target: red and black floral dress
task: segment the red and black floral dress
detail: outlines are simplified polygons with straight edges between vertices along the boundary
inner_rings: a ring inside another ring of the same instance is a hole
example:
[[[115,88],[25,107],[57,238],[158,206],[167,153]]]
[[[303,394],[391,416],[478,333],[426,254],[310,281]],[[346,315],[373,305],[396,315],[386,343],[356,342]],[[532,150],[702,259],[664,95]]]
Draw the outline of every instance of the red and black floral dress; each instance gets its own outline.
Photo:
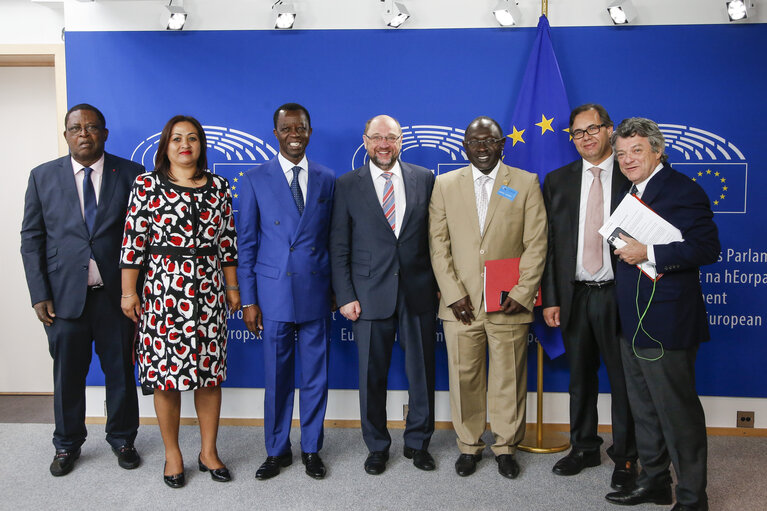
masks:
[[[155,173],[144,173],[135,180],[131,194],[121,254],[121,268],[140,268],[145,271],[142,289],[142,311],[136,348],[141,386],[166,390],[188,390],[219,385],[226,378],[227,312],[222,267],[237,265],[236,236],[229,185],[226,178],[207,173],[207,183],[199,188],[182,187]]]

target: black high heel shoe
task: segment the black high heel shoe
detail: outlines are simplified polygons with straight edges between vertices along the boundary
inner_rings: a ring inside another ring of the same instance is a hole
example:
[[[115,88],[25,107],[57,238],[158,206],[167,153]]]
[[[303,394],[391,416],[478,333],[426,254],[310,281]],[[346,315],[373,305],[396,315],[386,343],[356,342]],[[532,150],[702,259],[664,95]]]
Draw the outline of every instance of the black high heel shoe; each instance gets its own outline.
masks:
[[[198,467],[201,472],[209,472],[213,481],[220,482],[229,482],[232,478],[230,473],[226,466],[216,469],[209,469],[201,460],[200,455],[198,455]]]
[[[171,475],[165,475],[163,470],[163,479],[166,485],[174,489],[181,488],[185,485],[185,474],[183,471],[179,474]],[[165,464],[164,467],[165,470]]]

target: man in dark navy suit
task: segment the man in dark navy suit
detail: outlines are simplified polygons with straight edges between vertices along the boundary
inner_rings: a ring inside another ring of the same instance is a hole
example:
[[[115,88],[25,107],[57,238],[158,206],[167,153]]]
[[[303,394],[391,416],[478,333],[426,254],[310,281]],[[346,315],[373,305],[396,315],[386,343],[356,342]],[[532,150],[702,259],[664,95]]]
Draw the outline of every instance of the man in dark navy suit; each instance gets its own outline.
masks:
[[[617,259],[598,230],[628,191],[629,183],[616,162],[610,145],[613,123],[604,107],[597,104],[584,104],[571,111],[569,126],[574,145],[582,158],[547,174],[543,188],[549,225],[547,258],[542,282],[543,316],[548,326],[561,328],[570,370],[570,428],[571,452],[554,464],[553,473],[560,475],[575,475],[585,468],[600,465],[600,447],[602,440],[598,434],[598,373],[601,358],[604,362],[611,387],[611,417],[613,442],[606,452],[615,464],[610,484],[616,490],[632,488],[635,479],[637,452],[621,357],[617,305],[614,286],[614,277]]]
[[[122,468],[131,469],[139,466],[140,458],[134,446],[138,425],[138,406],[132,355],[133,323],[122,314],[120,307],[121,284],[118,264],[129,194],[134,180],[144,169],[141,165],[103,152],[108,135],[103,114],[90,104],[78,104],[66,113],[64,135],[71,154],[38,166],[31,171],[25,202],[21,234],[21,252],[33,308],[45,328],[54,365],[55,456],[50,468],[52,475],[63,476],[71,471],[87,435],[85,423],[85,380],[90,365],[93,341],[105,376],[107,417],[106,437]]]
[[[681,232],[682,241],[655,245],[645,245],[627,236],[619,235],[626,245],[614,252],[621,259],[617,266],[616,287],[620,319],[625,339],[621,344],[622,356],[630,405],[635,422],[637,446],[642,468],[635,488],[607,494],[607,500],[618,505],[634,505],[643,503],[668,504],[672,502],[670,463],[674,465],[677,477],[675,510],[708,510],[706,490],[707,441],[705,415],[695,388],[695,361],[699,344],[710,339],[699,279],[699,266],[716,262],[721,248],[708,197],[699,185],[669,166],[664,151],[664,137],[655,122],[641,118],[631,118],[623,121],[614,131],[611,142],[622,171],[633,184],[631,192]],[[660,276],[654,281],[636,267],[640,263],[650,263]]]
[[[434,174],[426,168],[399,161],[403,132],[398,122],[390,116],[379,115],[366,122],[363,140],[370,159],[366,164],[338,178],[332,218],[330,245],[333,286],[341,315],[352,321],[359,354],[359,382],[361,422],[363,438],[369,451],[364,467],[367,474],[378,475],[385,471],[391,440],[387,427],[386,399],[388,370],[396,337],[405,353],[405,370],[408,381],[409,405],[404,435],[404,454],[421,470],[435,470],[435,462],[427,450],[434,428],[435,341],[437,289],[429,257],[428,238],[428,208],[434,181]]]

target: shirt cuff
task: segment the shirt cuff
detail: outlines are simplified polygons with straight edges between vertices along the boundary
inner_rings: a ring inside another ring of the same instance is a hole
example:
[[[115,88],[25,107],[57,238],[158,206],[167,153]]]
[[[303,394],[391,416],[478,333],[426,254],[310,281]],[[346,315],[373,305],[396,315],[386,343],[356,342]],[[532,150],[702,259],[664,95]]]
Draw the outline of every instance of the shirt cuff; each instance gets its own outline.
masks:
[[[647,258],[650,263],[654,266],[656,265],[656,261],[654,251],[653,245],[647,245]]]

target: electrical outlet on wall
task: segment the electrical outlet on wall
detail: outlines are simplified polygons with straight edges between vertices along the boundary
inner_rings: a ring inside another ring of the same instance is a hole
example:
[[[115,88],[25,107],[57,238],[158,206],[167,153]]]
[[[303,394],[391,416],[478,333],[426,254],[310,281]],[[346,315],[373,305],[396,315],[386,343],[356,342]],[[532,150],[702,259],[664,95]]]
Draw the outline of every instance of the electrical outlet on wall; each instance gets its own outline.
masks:
[[[738,411],[737,414],[736,427],[741,428],[754,428],[755,416],[755,412],[751,411]]]

